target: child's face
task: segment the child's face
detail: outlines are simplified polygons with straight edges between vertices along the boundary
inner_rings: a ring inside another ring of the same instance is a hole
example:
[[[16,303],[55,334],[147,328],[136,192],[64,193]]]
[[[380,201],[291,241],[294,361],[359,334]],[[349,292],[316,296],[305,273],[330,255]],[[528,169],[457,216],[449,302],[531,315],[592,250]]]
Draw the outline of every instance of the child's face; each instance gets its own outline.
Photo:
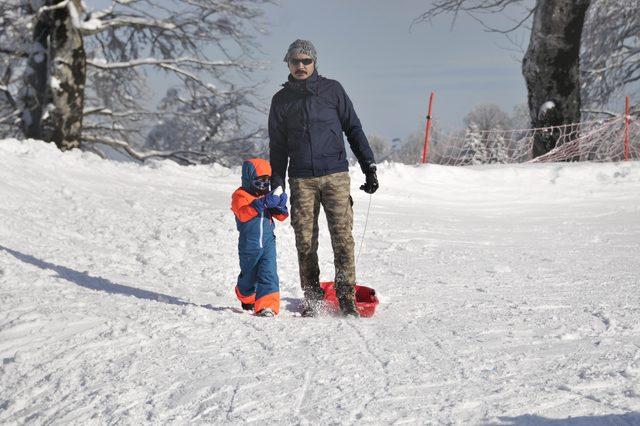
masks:
[[[261,195],[265,194],[269,191],[270,181],[270,177],[266,175],[264,175],[256,178],[252,183],[253,188],[256,192],[257,193]]]

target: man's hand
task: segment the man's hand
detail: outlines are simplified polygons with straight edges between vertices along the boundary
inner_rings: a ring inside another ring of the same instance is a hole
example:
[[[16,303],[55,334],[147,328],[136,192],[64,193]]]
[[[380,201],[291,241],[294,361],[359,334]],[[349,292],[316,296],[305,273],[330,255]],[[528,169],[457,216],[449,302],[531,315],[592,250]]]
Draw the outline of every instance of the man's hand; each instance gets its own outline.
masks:
[[[369,194],[375,193],[379,187],[379,185],[376,174],[377,168],[375,164],[371,164],[368,169],[365,173],[366,180],[364,185],[360,186],[360,189],[364,191]]]

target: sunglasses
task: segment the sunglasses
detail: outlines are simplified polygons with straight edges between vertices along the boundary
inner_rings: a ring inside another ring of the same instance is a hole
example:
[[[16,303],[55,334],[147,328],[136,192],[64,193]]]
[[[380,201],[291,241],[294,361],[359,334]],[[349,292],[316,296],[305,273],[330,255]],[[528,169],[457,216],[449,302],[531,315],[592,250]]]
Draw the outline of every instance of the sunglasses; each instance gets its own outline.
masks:
[[[306,66],[307,66],[313,63],[313,59],[309,58],[300,59],[292,58],[290,60],[289,58],[289,63],[294,66],[298,66],[301,63]]]
[[[269,189],[270,181],[268,178],[258,178],[252,181],[252,183],[255,188],[259,190],[265,190]]]

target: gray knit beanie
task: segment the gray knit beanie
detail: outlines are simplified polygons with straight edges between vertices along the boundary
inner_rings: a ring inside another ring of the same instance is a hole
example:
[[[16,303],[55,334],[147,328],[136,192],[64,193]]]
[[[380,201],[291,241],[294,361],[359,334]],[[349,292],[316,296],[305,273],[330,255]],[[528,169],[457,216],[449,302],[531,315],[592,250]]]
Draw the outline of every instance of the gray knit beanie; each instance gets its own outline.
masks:
[[[290,45],[284,59],[284,62],[288,62],[290,58],[298,54],[306,54],[312,58],[314,62],[317,62],[317,54],[316,50],[314,46],[311,42],[307,40],[297,39]]]

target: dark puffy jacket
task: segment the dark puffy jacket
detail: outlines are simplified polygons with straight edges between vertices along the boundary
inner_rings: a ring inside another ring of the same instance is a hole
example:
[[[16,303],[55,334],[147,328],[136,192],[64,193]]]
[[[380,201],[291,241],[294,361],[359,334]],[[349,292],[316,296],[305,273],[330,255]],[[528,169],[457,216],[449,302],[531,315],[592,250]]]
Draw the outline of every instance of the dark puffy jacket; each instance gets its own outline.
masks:
[[[342,133],[346,134],[348,142],[363,171],[368,170],[370,164],[374,162],[374,156],[349,98],[339,82],[319,76],[315,70],[306,80],[297,81],[290,75],[283,88],[273,96],[269,116],[270,158],[273,173],[272,177],[273,187],[284,184],[285,173],[289,159],[289,177],[313,177],[348,171],[348,163]]]

